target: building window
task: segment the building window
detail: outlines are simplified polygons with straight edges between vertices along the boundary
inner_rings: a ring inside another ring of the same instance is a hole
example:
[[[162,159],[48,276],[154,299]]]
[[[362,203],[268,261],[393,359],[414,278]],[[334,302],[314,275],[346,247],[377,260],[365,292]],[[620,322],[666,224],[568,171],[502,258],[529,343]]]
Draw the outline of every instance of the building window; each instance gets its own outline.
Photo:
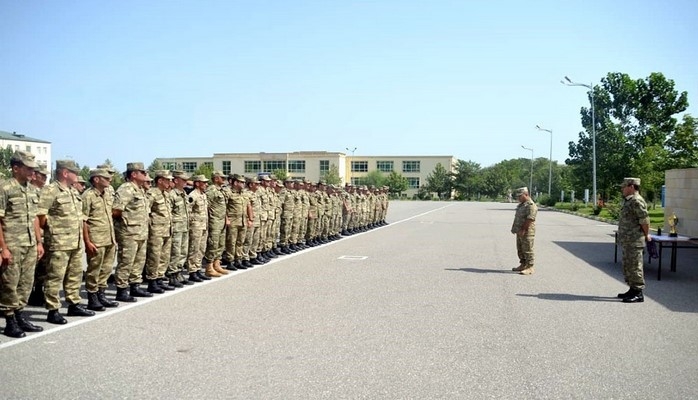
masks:
[[[163,168],[163,169],[170,170],[175,170],[176,168],[176,164],[173,162],[163,162],[161,164]]]
[[[182,168],[185,172],[190,173],[192,173],[196,171],[197,169],[197,162],[183,162],[182,164]]]
[[[352,177],[351,180],[351,184],[354,186],[361,186],[366,184],[366,178],[362,177]]]
[[[278,160],[276,161],[264,161],[263,166],[263,171],[268,172],[272,172],[278,170],[285,170],[286,168],[286,162],[284,161]]]
[[[230,175],[231,173],[231,161],[222,161],[222,172],[226,175]]]
[[[303,160],[292,160],[294,161],[289,161],[289,173],[305,173],[305,161]]]
[[[368,161],[352,161],[351,164],[351,171],[354,172],[368,172]]]
[[[330,165],[330,161],[328,160],[320,160],[319,163],[319,170],[321,175],[329,172]]]
[[[19,150],[20,148],[20,146],[19,145],[15,145],[15,150]]]
[[[376,168],[381,172],[392,172],[394,169],[394,162],[392,161],[377,161],[376,164]]]
[[[31,146],[29,145],[26,146],[26,151],[31,153]]]
[[[420,172],[420,161],[403,161],[403,165],[402,169],[404,173],[415,172]]]
[[[244,173],[256,173],[261,172],[261,161],[244,161]]]
[[[410,189],[419,189],[420,185],[420,178],[418,177],[407,177],[408,187]]]

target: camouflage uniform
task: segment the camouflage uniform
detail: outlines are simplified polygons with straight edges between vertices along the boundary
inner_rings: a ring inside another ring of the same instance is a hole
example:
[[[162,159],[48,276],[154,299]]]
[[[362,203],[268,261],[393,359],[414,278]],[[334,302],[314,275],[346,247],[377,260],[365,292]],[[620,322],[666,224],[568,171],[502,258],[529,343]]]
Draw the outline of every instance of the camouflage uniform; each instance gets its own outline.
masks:
[[[243,249],[247,228],[247,212],[248,198],[243,195],[242,191],[233,188],[228,195],[227,206],[227,215],[230,222],[226,234],[225,259],[230,262],[240,262],[244,260]],[[236,177],[236,179],[244,182],[244,178]]]
[[[625,280],[631,289],[642,290],[645,288],[645,283],[643,269],[643,251],[645,244],[645,236],[640,226],[644,224],[649,225],[649,217],[645,200],[637,192],[624,198],[619,220],[618,231],[618,239],[620,243],[622,251],[622,264]]]
[[[142,281],[142,273],[146,256],[146,243],[148,236],[148,202],[145,192],[134,182],[128,181],[119,186],[114,197],[113,210],[121,210],[121,217],[116,219],[114,223],[118,247],[117,254],[117,264],[115,274],[115,283],[118,288],[125,288],[131,285],[139,285]]]
[[[171,204],[170,195],[168,191],[164,191],[157,187],[152,187],[146,194],[149,205],[149,232],[147,241],[146,262],[146,279],[151,280],[163,279],[167,270],[170,258],[171,250],[172,225]],[[157,179],[167,179],[167,175],[161,174]]]
[[[189,211],[187,198],[187,194],[183,191],[174,187],[170,193],[170,201],[172,213],[172,233],[170,258],[167,273],[171,275],[179,273],[182,269],[186,260],[188,251],[189,219]]]
[[[537,215],[537,205],[529,198],[524,201],[519,203],[517,207],[513,224],[510,232],[516,234],[516,241],[517,253],[520,263],[521,270],[534,267],[534,251],[533,251],[535,235],[535,222]],[[526,220],[531,220],[530,224],[527,230],[523,235],[519,235],[519,232],[525,224]]]
[[[206,194],[195,188],[188,196],[187,200],[189,209],[189,246],[187,263],[189,274],[199,272],[202,266],[202,260],[206,249],[208,222],[208,206]]]
[[[87,255],[87,267],[85,283],[87,293],[94,293],[107,288],[107,281],[114,267],[116,248],[115,232],[112,215],[113,199],[105,189],[101,194],[96,188],[89,188],[82,194],[82,210],[85,217],[85,225],[88,232],[89,240],[97,249],[96,253]]]
[[[280,220],[280,245],[287,251],[287,247],[290,243],[293,221],[295,202],[294,190],[287,188],[279,192],[279,198],[281,203],[282,209]]]

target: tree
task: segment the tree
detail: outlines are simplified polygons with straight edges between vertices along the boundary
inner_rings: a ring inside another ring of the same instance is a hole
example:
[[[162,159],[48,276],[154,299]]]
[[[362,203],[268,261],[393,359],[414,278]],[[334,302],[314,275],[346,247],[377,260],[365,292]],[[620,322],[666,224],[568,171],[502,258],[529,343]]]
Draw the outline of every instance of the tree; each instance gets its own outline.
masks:
[[[11,176],[10,166],[10,162],[11,158],[14,152],[9,144],[6,148],[0,150],[0,176],[7,177]]]
[[[207,163],[202,163],[197,169],[194,173],[194,175],[203,175],[210,180],[213,172],[213,166]]]
[[[148,166],[147,170],[150,175],[153,176],[155,175],[156,171],[164,169],[162,165],[158,159],[154,159],[150,165]]]
[[[328,185],[342,185],[342,180],[339,174],[339,169],[336,164],[331,164],[328,171],[322,174],[321,175],[321,179],[325,180]]]
[[[282,168],[281,169],[277,169],[272,171],[272,173],[278,180],[285,181],[288,177],[289,176],[286,170]]]
[[[480,190],[481,193],[492,198],[497,198],[505,194],[508,190],[512,188],[512,183],[515,179],[513,178],[514,173],[512,169],[507,167],[506,162],[501,162],[490,167],[484,168],[482,171],[482,180]]]
[[[115,171],[115,173],[113,177],[112,178],[111,185],[114,189],[118,189],[119,186],[125,182],[124,175],[120,173],[118,169],[114,167],[113,163],[110,159],[106,159],[101,165],[104,165],[109,168]]]
[[[481,180],[481,169],[480,164],[471,161],[457,160],[455,168],[455,172],[451,173],[453,187],[457,192],[456,196],[460,199],[467,199],[469,200],[476,196]]]
[[[90,172],[90,168],[86,166],[83,166],[78,174],[81,177],[87,182],[89,182]]]
[[[440,163],[437,163],[434,170],[427,177],[423,186],[426,191],[431,192],[436,192],[440,199],[450,198],[453,185],[450,172],[446,170],[444,166]]]
[[[407,178],[403,176],[399,173],[395,171],[391,171],[386,180],[385,183],[389,188],[390,194],[395,197],[400,197],[401,193],[407,190],[408,186],[408,182]]]
[[[683,122],[679,124],[667,140],[666,144],[669,155],[664,169],[674,169],[698,167],[698,121],[689,114],[683,116]]]
[[[377,170],[373,170],[366,175],[361,181],[362,181],[364,185],[378,187],[384,186],[386,179],[381,172]]]

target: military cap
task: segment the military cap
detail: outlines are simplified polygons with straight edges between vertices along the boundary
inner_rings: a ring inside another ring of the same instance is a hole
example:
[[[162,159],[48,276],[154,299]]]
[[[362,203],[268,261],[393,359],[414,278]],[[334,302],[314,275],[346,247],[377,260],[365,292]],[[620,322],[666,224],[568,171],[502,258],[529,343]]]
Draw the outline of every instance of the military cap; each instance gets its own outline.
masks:
[[[148,181],[153,181],[153,177],[146,171],[143,171]]]
[[[515,190],[515,194],[517,197],[528,193],[528,188],[526,187],[521,187]]]
[[[112,177],[112,173],[111,175],[107,170],[99,168],[95,168],[97,169],[91,169],[90,172],[89,178],[97,177],[110,178]]]
[[[174,177],[170,174],[169,170],[157,170],[155,173],[155,178],[163,178],[171,180]]]
[[[66,169],[77,174],[77,173],[81,172],[74,160],[57,160],[56,163],[56,170],[65,169]]]
[[[107,164],[101,164],[97,166],[96,169],[101,169],[106,171],[110,174],[112,175],[116,173],[116,170],[111,166]]]
[[[29,152],[18,150],[16,150],[11,157],[11,162],[18,162],[29,168],[39,168],[35,161],[35,156]]]
[[[317,182],[317,185],[326,185],[326,181],[322,180],[321,180]]]
[[[79,183],[85,184],[86,182],[86,181],[82,176],[78,175],[77,180],[78,184]]]
[[[139,171],[146,172],[146,170],[143,163],[141,162],[129,162],[131,163],[127,163],[127,169],[126,167],[127,172],[130,171]]]
[[[275,180],[275,182],[274,182],[277,187],[283,187],[283,183],[279,180]]]
[[[218,170],[215,171],[214,170],[211,176],[214,177],[221,177],[225,178],[226,176],[222,171]]]
[[[47,176],[51,173],[43,166],[39,166],[36,170],[35,168],[35,173],[38,173],[45,176]]]
[[[624,187],[632,185],[639,186],[641,185],[641,179],[639,178],[624,178],[623,183],[622,181],[621,187]]]
[[[294,179],[293,178],[289,176],[284,179],[284,183],[290,183],[288,182],[293,183],[294,181]]]
[[[255,176],[250,177],[246,178],[246,182],[248,183],[252,183],[259,184],[259,181],[257,177]]]
[[[192,177],[192,181],[195,182],[207,182],[210,180],[203,175],[195,175]]]
[[[238,174],[234,174],[236,175],[235,180],[240,182],[244,183],[246,182],[246,178],[243,176]]]
[[[261,179],[265,181],[269,181],[272,179],[268,176],[270,175],[264,175],[260,177],[262,178]]]
[[[180,170],[173,170],[172,173],[173,178],[179,178],[186,181],[187,179],[188,181],[191,177],[187,172]]]

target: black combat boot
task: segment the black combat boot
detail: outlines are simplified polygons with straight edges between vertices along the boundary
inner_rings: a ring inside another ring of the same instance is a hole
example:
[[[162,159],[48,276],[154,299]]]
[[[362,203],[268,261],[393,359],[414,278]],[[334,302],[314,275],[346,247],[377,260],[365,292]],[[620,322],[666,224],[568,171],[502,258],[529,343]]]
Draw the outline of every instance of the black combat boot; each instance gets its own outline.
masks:
[[[87,306],[88,310],[97,311],[103,311],[105,310],[105,306],[101,303],[98,297],[97,292],[93,293],[88,292],[87,296],[88,300],[88,304]]]
[[[623,299],[630,297],[633,295],[633,290],[631,289],[630,288],[627,292],[623,293],[618,293],[617,296],[618,298]]]
[[[67,324],[68,321],[60,314],[59,310],[49,310],[48,313],[47,318],[47,322],[54,324],[58,324],[60,325]]]
[[[187,275],[187,278],[184,277],[181,272],[177,272],[176,278],[181,284],[186,285],[191,285],[195,283],[193,282],[188,279],[189,275]]]
[[[148,281],[147,293],[160,294],[164,293],[164,288],[161,288],[158,283],[156,279],[153,279]]]
[[[164,278],[160,278],[156,281],[159,287],[166,291],[170,291],[175,290],[175,286],[173,286],[169,285],[169,280]]]
[[[135,302],[138,300],[129,294],[129,288],[117,288],[116,300],[118,301],[127,302]]]
[[[26,334],[18,324],[14,314],[5,316],[6,324],[3,334],[9,337],[16,338],[21,338],[26,336]]]
[[[243,265],[242,261],[240,260],[235,260],[233,264],[233,265],[236,269],[241,270],[247,269],[247,267]]]
[[[22,310],[16,310],[14,314],[16,319],[17,323],[22,330],[26,332],[39,332],[43,331],[43,327],[35,325],[28,320],[25,314],[23,314]]]
[[[113,308],[118,306],[119,304],[118,302],[109,300],[106,297],[104,288],[100,288],[97,293],[97,297],[100,302],[104,307],[109,308]]]
[[[191,284],[196,283],[202,282],[204,281],[200,278],[198,273],[197,272],[194,272],[190,273],[188,278],[188,282],[193,283]]]
[[[130,284],[130,295],[133,297],[151,297],[154,295],[140,288],[140,284],[136,283],[132,283],[134,284]]]
[[[227,267],[226,265],[225,269],[231,271],[236,271],[237,269],[236,265],[235,267],[235,262],[228,262]]]
[[[94,316],[96,312],[86,309],[83,305],[77,304],[71,304],[68,306],[68,310],[67,315],[70,316],[78,316],[85,317]]]
[[[183,286],[183,284],[177,279],[176,274],[170,274],[168,278],[169,287],[170,286],[174,288],[182,288]]]
[[[627,297],[623,298],[622,302],[627,303],[639,303],[644,302],[644,299],[643,290],[633,289],[633,291],[632,295]]]
[[[198,271],[196,271],[197,276],[203,281],[208,281],[212,279],[211,277],[206,276],[206,274],[200,270]]]
[[[40,285],[34,285],[27,302],[28,305],[43,307],[45,304],[45,299],[42,286]]]

